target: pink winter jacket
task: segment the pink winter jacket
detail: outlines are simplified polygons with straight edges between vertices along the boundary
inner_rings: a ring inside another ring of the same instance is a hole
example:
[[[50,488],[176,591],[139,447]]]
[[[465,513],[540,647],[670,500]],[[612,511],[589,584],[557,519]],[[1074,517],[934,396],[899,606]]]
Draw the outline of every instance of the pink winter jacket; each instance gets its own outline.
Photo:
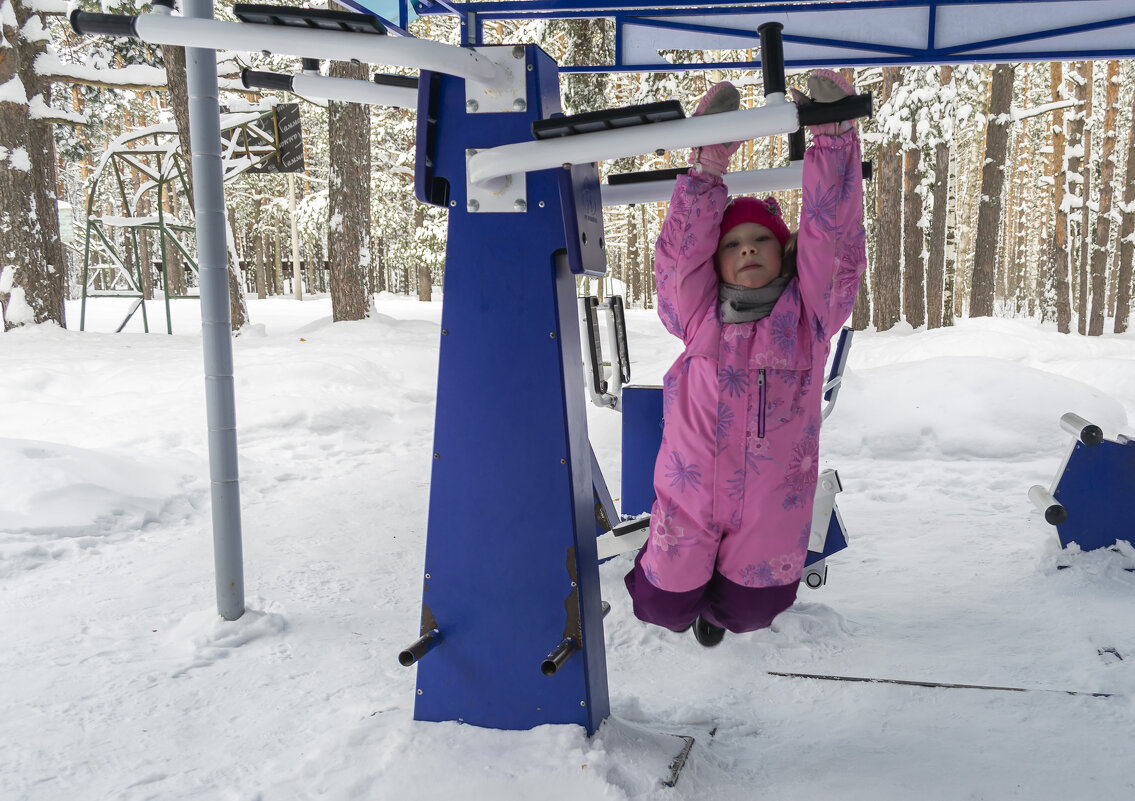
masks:
[[[798,237],[798,277],[789,282],[769,317],[753,323],[722,324],[714,259],[728,191],[719,178],[696,173],[678,178],[656,248],[655,265],[659,314],[667,329],[685,342],[685,350],[664,378],[664,433],[654,475],[657,497],[642,565],[648,580],[660,589],[682,593],[705,585],[715,568],[729,580],[747,587],[782,586],[800,579],[807,550],[818,469],[818,440],[825,366],[831,339],[851,313],[866,261],[862,211],[861,154],[857,133],[852,130],[836,136],[816,136],[804,160],[802,213]]]

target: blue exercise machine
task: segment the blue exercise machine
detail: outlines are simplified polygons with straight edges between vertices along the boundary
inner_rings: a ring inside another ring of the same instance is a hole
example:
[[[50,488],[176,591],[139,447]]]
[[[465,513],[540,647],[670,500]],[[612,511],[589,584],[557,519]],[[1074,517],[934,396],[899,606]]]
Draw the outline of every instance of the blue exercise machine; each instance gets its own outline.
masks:
[[[869,95],[836,107],[800,109],[786,100],[780,29],[789,18],[816,22],[787,38],[793,67],[1088,57],[1078,38],[1089,32],[1100,56],[1134,55],[1129,0],[1084,0],[1076,4],[1020,0],[875,0],[732,6],[708,26],[690,14],[716,5],[664,6],[682,20],[667,20],[643,0],[617,2],[620,43],[636,51],[611,69],[679,69],[654,58],[659,47],[753,47],[759,35],[767,103],[758,108],[687,120],[670,110],[639,107],[593,117],[561,117],[557,65],[536,46],[481,46],[481,23],[494,13],[604,16],[613,3],[593,1],[566,13],[553,2],[475,4],[422,0],[415,9],[459,15],[463,48],[404,36],[410,8],[403,4],[393,25],[371,15],[273,6],[242,6],[238,23],[213,19],[213,0],[183,0],[186,16],[172,15],[173,0],[156,0],[150,13],[126,16],[74,11],[70,23],[79,34],[122,36],[187,47],[195,202],[200,260],[218,610],[230,621],[244,612],[239,500],[215,62],[215,49],[263,51],[304,58],[304,73],[284,82],[258,73],[245,78],[330,99],[415,106],[419,115],[415,191],[421,200],[450,210],[432,476],[419,638],[398,657],[404,665],[418,664],[415,717],[518,730],[548,723],[574,723],[594,732],[609,712],[598,575],[597,506],[614,510],[587,438],[575,277],[605,272],[602,205],[668,199],[674,176],[625,185],[599,184],[595,162],[654,151],[798,132],[801,127],[869,114]],[[352,60],[420,69],[418,84],[342,82],[317,75],[317,59]],[[799,168],[792,166],[729,176],[734,193],[799,188]],[[1034,31],[1030,7],[1059,15],[1050,26]],[[682,44],[656,33],[683,30]],[[347,0],[373,11],[377,0]],[[867,11],[891,24],[865,23]],[[486,277],[506,269],[511,280]],[[900,12],[910,24],[893,23]]]
[[[80,32],[134,36],[160,44],[261,49],[308,58],[354,59],[418,66],[415,196],[449,211],[435,432],[419,638],[398,656],[402,665],[418,665],[415,718],[520,730],[548,723],[575,723],[593,733],[609,713],[596,533],[606,525],[596,506],[614,510],[588,439],[575,276],[606,273],[602,205],[623,202],[618,187],[601,188],[596,161],[650,152],[796,132],[804,125],[868,115],[870,95],[799,109],[786,99],[779,23],[762,28],[766,103],[761,107],[688,120],[675,104],[643,106],[572,117],[561,115],[558,65],[534,45],[464,48],[389,36],[373,17],[321,10],[241,5],[236,9],[240,22],[175,17],[166,11],[130,17],[74,12],[71,23]],[[407,105],[406,86],[346,87],[325,79],[305,81],[327,97],[375,98],[380,91]],[[753,191],[799,186],[798,174],[736,174]],[[656,199],[668,198],[674,177],[645,182]],[[247,72],[244,79],[284,87],[279,79]],[[500,364],[517,366],[504,381]],[[511,280],[485,278],[506,269]],[[317,78],[305,60],[305,78]]]
[[[1049,489],[1039,484],[1031,487],[1028,496],[1043,514],[1045,521],[1056,528],[1061,547],[1067,549],[1073,542],[1083,551],[1114,547],[1119,540],[1135,544],[1135,531],[1129,510],[1116,500],[1125,497],[1135,485],[1135,440],[1123,435],[1111,440],[1105,437],[1101,428],[1076,414],[1069,412],[1060,417],[1060,426],[1074,437]]]

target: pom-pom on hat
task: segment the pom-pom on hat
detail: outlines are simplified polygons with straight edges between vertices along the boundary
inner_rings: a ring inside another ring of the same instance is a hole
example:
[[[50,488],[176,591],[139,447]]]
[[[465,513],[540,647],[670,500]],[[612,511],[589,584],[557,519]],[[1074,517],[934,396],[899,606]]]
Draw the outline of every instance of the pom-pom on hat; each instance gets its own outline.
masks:
[[[783,247],[791,234],[783,219],[779,205],[774,197],[768,196],[762,199],[750,197],[735,197],[725,209],[720,229],[720,235],[724,236],[730,229],[742,223],[751,222],[759,224],[770,230]]]

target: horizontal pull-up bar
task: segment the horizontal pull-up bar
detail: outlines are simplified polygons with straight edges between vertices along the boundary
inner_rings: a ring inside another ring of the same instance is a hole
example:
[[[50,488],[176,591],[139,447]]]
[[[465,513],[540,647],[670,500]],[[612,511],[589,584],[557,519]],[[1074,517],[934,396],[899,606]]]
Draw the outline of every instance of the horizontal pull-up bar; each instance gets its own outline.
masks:
[[[489,88],[504,86],[508,81],[508,71],[470,49],[424,39],[371,35],[359,32],[326,30],[173,16],[160,13],[123,16],[74,11],[69,19],[76,33],[137,38],[152,44],[170,45],[251,52],[263,52],[300,57],[392,65],[437,71],[457,76]]]
[[[761,107],[737,111],[545,140],[514,143],[477,151],[468,160],[468,179],[470,183],[485,185],[505,176],[573,164],[608,160],[653,152],[687,148],[789,133],[800,127],[795,103],[774,102]]]
[[[752,194],[797,189],[802,185],[803,163],[799,162],[780,167],[748,171],[730,172],[723,178],[731,194]],[[603,184],[601,188],[602,205],[613,206],[652,202],[669,202],[673,191],[674,179],[620,184]]]
[[[397,86],[353,79],[302,74],[292,75],[246,69],[241,74],[242,84],[247,88],[292,92],[301,97],[306,98],[391,106],[413,109],[417,106],[417,89],[404,86]]]
[[[601,188],[602,205],[607,206],[627,205],[650,202],[669,202],[676,178],[687,171],[687,169],[657,171],[661,174],[655,179],[646,178],[650,173],[638,173],[644,179],[631,181],[612,181],[611,176]],[[785,166],[755,170],[731,172],[722,177],[731,194],[755,194],[797,189],[802,187],[803,161],[796,161]],[[866,160],[862,165],[862,177],[869,180],[872,176],[872,163]]]

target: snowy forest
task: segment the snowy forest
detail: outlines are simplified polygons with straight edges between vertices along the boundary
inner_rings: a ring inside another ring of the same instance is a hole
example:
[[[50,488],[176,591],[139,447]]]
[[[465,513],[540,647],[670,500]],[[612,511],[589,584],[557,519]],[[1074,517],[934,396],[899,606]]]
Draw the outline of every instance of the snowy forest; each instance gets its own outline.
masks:
[[[1092,335],[1126,330],[1130,316],[1135,225],[1135,62],[1101,61],[847,70],[857,89],[874,93],[875,115],[860,125],[874,177],[865,189],[870,267],[852,321],[854,328],[947,327],[958,317],[1027,317],[1054,322],[1060,331]],[[50,320],[65,325],[64,300],[90,294],[120,291],[124,280],[149,298],[161,296],[164,273],[171,297],[194,294],[192,216],[186,160],[179,157],[189,143],[183,50],[126,39],[80,38],[69,27],[61,0],[2,0],[3,46],[0,73],[0,227],[5,257],[0,288],[5,327]],[[250,323],[244,297],[330,292],[336,320],[366,317],[371,293],[387,290],[428,300],[444,278],[445,212],[413,199],[415,114],[404,109],[310,102],[283,92],[247,92],[238,78],[242,67],[296,74],[296,59],[218,55],[223,105],[232,113],[298,102],[305,150],[304,171],[287,175],[237,170],[225,186],[229,213],[233,329]],[[570,73],[560,76],[566,114],[675,98],[691,109],[711,82],[728,78],[742,89],[744,107],[763,103],[759,70],[655,73]],[[630,307],[652,308],[652,251],[665,208],[661,203],[606,209],[608,279],[583,291],[623,294]],[[614,27],[600,19],[487,25],[486,44],[536,42],[563,66],[609,63]],[[734,170],[778,166],[788,159],[784,137],[747,142],[731,164]],[[603,163],[603,174],[684,166],[684,151]],[[424,17],[410,24],[415,35],[457,44],[457,25],[451,17]],[[669,51],[670,61],[752,60],[760,55],[752,51]],[[370,77],[370,66],[331,63],[322,72],[337,77]],[[85,9],[134,14],[149,7],[87,3]],[[779,198],[790,220],[799,213],[797,192]],[[216,15],[231,18],[230,6],[220,5]]]

